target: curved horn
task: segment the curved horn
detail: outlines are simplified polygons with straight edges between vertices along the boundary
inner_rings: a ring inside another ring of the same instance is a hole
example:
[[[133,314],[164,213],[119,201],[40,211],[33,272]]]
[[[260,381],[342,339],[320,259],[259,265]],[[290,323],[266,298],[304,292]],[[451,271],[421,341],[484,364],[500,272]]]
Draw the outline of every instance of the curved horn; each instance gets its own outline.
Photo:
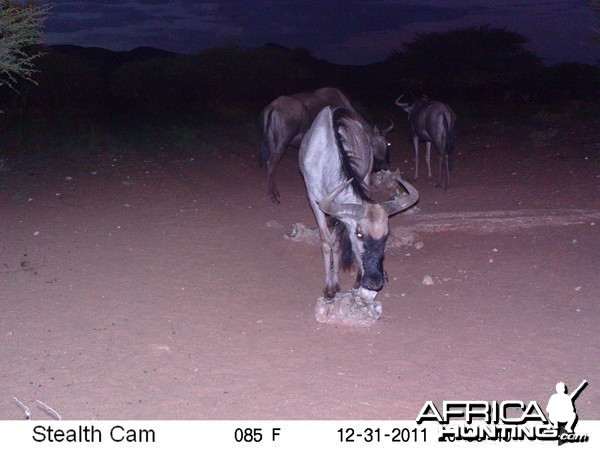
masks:
[[[408,197],[399,197],[393,200],[389,200],[381,204],[389,215],[392,215],[396,213],[406,209],[413,205],[419,199],[419,195],[417,190],[409,183],[403,180],[398,180],[401,185],[406,189],[408,193]]]
[[[382,131],[382,133],[384,136],[391,132],[394,128],[395,127],[395,123],[390,119],[388,119],[390,123],[390,126]]]
[[[398,106],[402,106],[407,104],[405,103],[401,103],[400,101],[404,95],[403,93],[402,95],[401,95],[395,100],[395,104]]]
[[[353,177],[340,185],[329,193],[318,202],[319,208],[326,214],[339,218],[346,217],[350,217],[358,219],[364,215],[364,206],[357,204],[342,204],[334,203],[333,200],[353,181]]]

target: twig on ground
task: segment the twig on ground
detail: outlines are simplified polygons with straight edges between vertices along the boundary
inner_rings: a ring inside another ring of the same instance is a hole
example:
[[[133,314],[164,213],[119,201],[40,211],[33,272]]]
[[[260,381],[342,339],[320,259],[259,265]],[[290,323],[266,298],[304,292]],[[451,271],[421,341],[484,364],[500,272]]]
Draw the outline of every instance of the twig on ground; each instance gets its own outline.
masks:
[[[26,420],[31,420],[32,418],[32,414],[30,409],[19,400],[15,397],[12,398],[22,407],[24,411],[26,416]]]
[[[59,413],[55,410],[46,404],[38,400],[35,401],[37,402],[41,405],[49,412],[53,414],[58,420],[62,420],[62,419]]]

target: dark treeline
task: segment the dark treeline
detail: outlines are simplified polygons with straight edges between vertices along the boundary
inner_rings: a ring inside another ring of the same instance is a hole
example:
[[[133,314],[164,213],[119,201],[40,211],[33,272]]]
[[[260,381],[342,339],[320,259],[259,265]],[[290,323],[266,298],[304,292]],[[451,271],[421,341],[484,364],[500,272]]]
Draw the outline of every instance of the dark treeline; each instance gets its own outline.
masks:
[[[70,46],[53,46],[42,49],[44,55],[37,60],[36,85],[25,82],[18,86],[18,93],[6,88],[0,91],[0,105],[4,112],[0,121],[4,136],[25,140],[35,131],[46,128],[56,134],[88,129],[92,124],[119,123],[122,127],[135,122],[171,123],[256,120],[262,107],[279,95],[311,90],[325,86],[338,86],[352,99],[376,115],[394,110],[393,99],[404,92],[420,93],[457,105],[470,105],[470,109],[484,115],[515,111],[534,113],[542,108],[555,112],[575,107],[584,110],[596,110],[600,101],[600,68],[596,65],[567,63],[546,67],[537,56],[523,49],[525,38],[513,32],[484,26],[453,30],[449,32],[422,34],[380,63],[362,66],[335,65],[315,58],[305,49],[288,49],[272,43],[250,50],[233,46],[209,49],[197,54],[183,55],[150,48],[140,48],[127,52],[113,52],[105,49]]]

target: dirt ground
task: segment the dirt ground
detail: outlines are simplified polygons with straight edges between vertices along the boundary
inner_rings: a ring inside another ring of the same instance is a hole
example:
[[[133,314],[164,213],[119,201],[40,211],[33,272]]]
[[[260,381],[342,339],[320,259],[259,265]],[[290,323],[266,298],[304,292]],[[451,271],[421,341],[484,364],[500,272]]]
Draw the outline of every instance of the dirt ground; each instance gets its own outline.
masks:
[[[24,412],[13,396],[31,408],[34,420],[53,417],[36,400],[46,403],[66,419],[414,419],[426,400],[535,400],[545,406],[558,380],[573,389],[585,378],[590,384],[575,401],[580,419],[600,419],[600,191],[600,123],[572,121],[552,130],[521,125],[464,125],[457,130],[457,157],[450,190],[444,192],[422,178],[415,185],[421,194],[417,213],[393,216],[391,228],[442,212],[457,224],[465,214],[494,211],[558,216],[556,223],[519,226],[519,218],[493,230],[467,228],[416,233],[423,245],[389,249],[384,263],[390,279],[377,298],[383,302],[383,317],[370,329],[317,324],[313,307],[324,286],[320,248],[282,238],[295,221],[315,226],[297,166],[297,151],[289,150],[277,173],[282,203],[274,206],[266,197],[266,175],[256,164],[259,141],[211,151],[200,148],[168,149],[148,141],[130,148],[107,148],[87,157],[46,158],[36,162],[5,162],[0,176],[0,419],[24,419]],[[412,181],[413,156],[404,134],[393,135],[393,165]],[[559,218],[575,208],[583,217],[578,224],[564,224]],[[347,273],[342,288],[349,288],[354,277]],[[435,284],[421,283],[428,274]]]

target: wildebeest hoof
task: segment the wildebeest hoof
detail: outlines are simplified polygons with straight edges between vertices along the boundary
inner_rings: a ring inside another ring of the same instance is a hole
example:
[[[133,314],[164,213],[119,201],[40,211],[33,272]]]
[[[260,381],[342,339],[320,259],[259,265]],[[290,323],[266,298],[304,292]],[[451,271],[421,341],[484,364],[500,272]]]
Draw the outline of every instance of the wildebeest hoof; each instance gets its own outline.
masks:
[[[340,288],[339,284],[333,285],[335,286],[329,287],[329,286],[324,289],[324,295],[325,299],[330,300],[332,300],[340,290]]]

